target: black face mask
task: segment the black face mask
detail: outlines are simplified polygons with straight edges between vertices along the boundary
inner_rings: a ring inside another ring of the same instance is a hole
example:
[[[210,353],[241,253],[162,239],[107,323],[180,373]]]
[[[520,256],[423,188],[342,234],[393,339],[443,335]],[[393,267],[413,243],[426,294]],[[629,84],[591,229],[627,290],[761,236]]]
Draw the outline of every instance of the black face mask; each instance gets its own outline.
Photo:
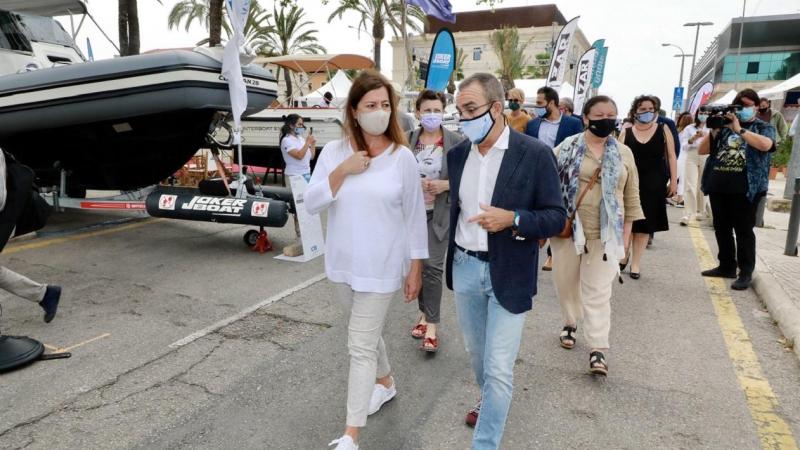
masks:
[[[770,108],[768,107],[766,108],[759,108],[758,111],[762,114],[764,114],[769,111]]]
[[[593,134],[598,137],[604,138],[612,134],[616,127],[616,119],[606,118],[608,119],[589,120],[587,129]]]

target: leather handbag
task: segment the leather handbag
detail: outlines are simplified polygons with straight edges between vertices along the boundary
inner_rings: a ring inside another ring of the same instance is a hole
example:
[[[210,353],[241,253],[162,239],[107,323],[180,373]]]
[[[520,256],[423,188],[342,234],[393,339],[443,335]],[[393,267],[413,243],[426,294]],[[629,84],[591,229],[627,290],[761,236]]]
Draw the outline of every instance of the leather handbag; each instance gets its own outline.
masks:
[[[597,167],[587,186],[580,195],[576,203],[575,211],[568,217],[567,217],[565,225],[561,232],[555,237],[564,238],[570,238],[573,234],[573,227],[572,225],[578,210],[585,196],[593,187],[596,183],[601,172],[601,167]]]

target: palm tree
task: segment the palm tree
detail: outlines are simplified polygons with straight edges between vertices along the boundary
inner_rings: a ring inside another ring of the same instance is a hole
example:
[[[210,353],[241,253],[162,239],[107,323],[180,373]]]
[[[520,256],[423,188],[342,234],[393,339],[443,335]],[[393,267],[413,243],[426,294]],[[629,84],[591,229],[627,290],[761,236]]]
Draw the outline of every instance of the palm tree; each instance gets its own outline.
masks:
[[[456,56],[454,68],[451,74],[449,82],[447,88],[448,93],[454,94],[456,90],[456,86],[455,81],[459,81],[464,79],[463,65],[466,59],[463,48],[458,48],[456,52]]]
[[[400,23],[403,9],[405,3],[400,0],[391,0],[388,4],[386,0],[340,0],[339,6],[329,17],[329,22],[338,16],[340,20],[345,12],[354,11],[360,15],[360,20],[357,27],[359,32],[371,33],[373,40],[373,58],[377,70],[381,69],[381,43],[386,36],[385,30],[387,23],[395,35],[399,35],[400,31],[395,24]],[[425,23],[426,19],[424,12],[415,6],[407,6],[407,13],[409,17],[418,21],[408,21],[408,28],[417,32],[422,31],[418,22]]]
[[[514,80],[522,77],[526,64],[525,50],[529,43],[520,43],[518,29],[515,27],[504,27],[500,30],[496,31],[491,34],[491,41],[495,52],[500,62],[500,67],[497,71],[504,88],[507,91],[515,87]]]
[[[316,36],[317,30],[306,28],[314,24],[310,21],[304,21],[305,11],[300,7],[293,4],[288,6],[282,5],[279,11],[277,5],[273,6],[274,31],[261,35],[263,41],[261,47],[263,53],[280,56],[301,53],[312,54],[325,53],[327,49],[320,45]],[[286,84],[286,99],[292,98],[292,81],[290,72],[284,69],[284,80]]]
[[[210,29],[213,15],[210,5],[216,0],[180,0],[173,8],[168,17],[168,29],[178,28],[183,24],[186,31],[196,22]],[[251,1],[250,7],[244,29],[245,42],[252,46],[257,53],[265,53],[260,51],[263,46],[263,35],[272,31],[272,26],[270,22],[272,15],[263,9],[257,1]],[[221,37],[224,30],[226,38],[230,38],[232,31],[226,14],[221,11],[218,44],[222,41]],[[200,41],[197,45],[211,44],[213,38],[209,37]]]
[[[139,54],[140,48],[140,38],[137,0],[118,0],[118,27],[120,56],[134,55]]]

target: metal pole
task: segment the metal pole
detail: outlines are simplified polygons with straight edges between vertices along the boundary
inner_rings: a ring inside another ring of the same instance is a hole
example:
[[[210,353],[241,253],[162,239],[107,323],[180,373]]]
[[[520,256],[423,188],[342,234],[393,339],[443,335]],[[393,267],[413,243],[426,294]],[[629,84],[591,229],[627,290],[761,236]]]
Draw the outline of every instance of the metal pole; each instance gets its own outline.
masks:
[[[800,178],[795,178],[794,191],[792,202],[788,229],[787,232],[787,239],[784,254],[788,256],[798,256],[798,233],[800,230]]]
[[[698,41],[699,37],[699,31],[700,25],[699,22],[696,26],[696,33],[694,45],[694,48],[692,56],[692,61],[690,71],[690,83],[693,78],[696,59]]]
[[[739,40],[737,52],[737,56],[736,69],[734,90],[738,92],[739,71],[741,50],[743,33],[744,27],[744,20],[746,9],[746,0],[743,0],[743,10],[741,18],[740,30],[739,35]]]
[[[678,86],[682,88],[683,80],[684,69],[685,57],[687,55],[683,54],[685,55],[681,55],[681,66],[680,71],[679,82]]]

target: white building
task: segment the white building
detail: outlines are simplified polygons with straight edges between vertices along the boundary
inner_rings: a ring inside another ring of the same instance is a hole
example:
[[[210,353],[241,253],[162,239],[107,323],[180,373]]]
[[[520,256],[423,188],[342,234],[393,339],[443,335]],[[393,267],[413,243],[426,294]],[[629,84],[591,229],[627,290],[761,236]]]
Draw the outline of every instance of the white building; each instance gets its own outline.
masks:
[[[429,22],[421,36],[409,36],[416,71],[419,61],[427,62],[435,34],[444,26],[453,32],[457,48],[462,49],[466,57],[463,66],[464,77],[479,72],[487,72],[495,74],[500,67],[500,62],[491,43],[491,33],[505,26],[518,28],[521,43],[528,43],[526,48],[527,66],[530,70],[539,65],[546,74],[550,59],[537,59],[536,55],[549,54],[560,31],[567,21],[555,5],[539,5],[467,12],[456,13],[456,23],[452,24],[440,21],[432,17],[428,17]],[[571,84],[575,83],[575,67],[581,55],[591,46],[579,27],[572,41],[572,46],[567,59],[569,64],[565,80]],[[390,41],[393,55],[393,80],[402,83],[406,78],[407,62],[402,39],[395,38]],[[526,92],[526,97],[535,97],[535,93]],[[545,78],[545,74],[529,78]]]

